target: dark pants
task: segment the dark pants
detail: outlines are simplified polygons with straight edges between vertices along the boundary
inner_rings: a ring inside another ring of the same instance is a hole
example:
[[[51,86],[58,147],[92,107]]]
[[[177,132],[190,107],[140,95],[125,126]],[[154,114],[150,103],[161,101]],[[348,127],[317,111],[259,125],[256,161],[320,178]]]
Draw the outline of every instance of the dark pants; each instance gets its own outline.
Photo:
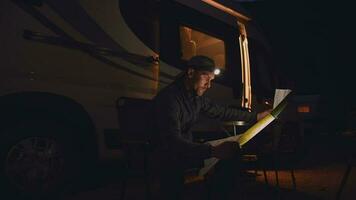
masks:
[[[237,183],[239,174],[240,174],[239,157],[237,156],[227,160],[220,160],[215,167],[214,173],[206,180],[205,184],[209,187],[203,192],[212,199],[217,199],[221,200],[228,199],[233,195],[235,195],[231,193],[234,192],[237,187]],[[193,163],[183,158],[179,159],[175,159],[171,158],[166,158],[161,162],[160,181],[160,186],[161,200],[177,200],[182,199],[184,184],[184,172],[188,169],[192,167],[196,167],[196,163],[197,162]]]

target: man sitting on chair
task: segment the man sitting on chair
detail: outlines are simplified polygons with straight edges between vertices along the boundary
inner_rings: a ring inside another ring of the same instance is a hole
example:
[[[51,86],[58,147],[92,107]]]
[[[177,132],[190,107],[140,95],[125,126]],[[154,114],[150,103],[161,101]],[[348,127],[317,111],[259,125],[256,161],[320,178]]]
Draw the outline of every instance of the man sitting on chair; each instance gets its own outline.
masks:
[[[212,157],[220,158],[220,161],[215,168],[211,184],[211,193],[214,198],[221,199],[228,199],[234,186],[238,173],[238,168],[239,160],[237,156],[239,152],[239,144],[236,142],[225,142],[215,147],[208,144],[194,143],[192,140],[191,128],[197,119],[200,112],[211,118],[222,120],[240,120],[253,123],[270,113],[270,110],[259,113],[245,111],[215,104],[203,94],[211,87],[214,78],[215,62],[211,59],[204,56],[194,56],[188,61],[184,75],[180,77],[171,84],[165,88],[155,97],[153,109],[154,109],[154,130],[158,136],[157,144],[161,160],[160,164],[161,168],[161,175],[160,179],[162,199],[181,199],[184,180],[183,172],[188,168],[192,168],[193,163],[201,162],[205,159]]]

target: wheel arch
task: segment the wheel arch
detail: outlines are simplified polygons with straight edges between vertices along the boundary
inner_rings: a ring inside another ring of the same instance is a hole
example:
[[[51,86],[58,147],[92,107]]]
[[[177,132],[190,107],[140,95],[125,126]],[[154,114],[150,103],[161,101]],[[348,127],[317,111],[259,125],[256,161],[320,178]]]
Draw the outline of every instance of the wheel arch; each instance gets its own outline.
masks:
[[[0,97],[0,130],[16,125],[19,121],[29,119],[52,119],[68,125],[78,131],[76,135],[71,135],[70,137],[78,141],[82,145],[83,149],[91,159],[97,159],[98,155],[98,151],[96,139],[96,130],[93,121],[83,106],[74,100],[68,97],[52,93],[44,92],[21,92],[17,93],[12,93]]]

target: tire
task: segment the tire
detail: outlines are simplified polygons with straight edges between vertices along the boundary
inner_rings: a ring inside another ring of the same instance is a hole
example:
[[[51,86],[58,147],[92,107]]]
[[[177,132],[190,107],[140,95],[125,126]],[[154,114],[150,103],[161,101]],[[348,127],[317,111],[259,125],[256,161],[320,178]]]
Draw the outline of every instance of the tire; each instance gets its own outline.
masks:
[[[15,123],[10,127],[0,130],[0,162],[1,166],[0,177],[0,182],[1,186],[12,199],[22,198],[31,199],[41,199],[57,197],[71,187],[71,183],[75,182],[79,178],[80,164],[80,145],[77,145],[76,141],[73,137],[77,134],[75,129],[59,121],[46,119],[27,119],[20,122]]]

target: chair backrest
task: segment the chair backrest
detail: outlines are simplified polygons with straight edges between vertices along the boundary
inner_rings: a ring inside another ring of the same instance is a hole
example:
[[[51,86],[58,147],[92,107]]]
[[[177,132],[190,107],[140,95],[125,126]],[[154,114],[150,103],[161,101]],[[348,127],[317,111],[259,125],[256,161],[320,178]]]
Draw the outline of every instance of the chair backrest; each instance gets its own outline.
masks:
[[[150,119],[151,114],[152,100],[126,97],[122,97],[117,100],[116,105],[118,113],[119,129],[120,127],[121,137],[122,139],[131,140],[142,140],[149,141],[150,139],[151,124]]]

